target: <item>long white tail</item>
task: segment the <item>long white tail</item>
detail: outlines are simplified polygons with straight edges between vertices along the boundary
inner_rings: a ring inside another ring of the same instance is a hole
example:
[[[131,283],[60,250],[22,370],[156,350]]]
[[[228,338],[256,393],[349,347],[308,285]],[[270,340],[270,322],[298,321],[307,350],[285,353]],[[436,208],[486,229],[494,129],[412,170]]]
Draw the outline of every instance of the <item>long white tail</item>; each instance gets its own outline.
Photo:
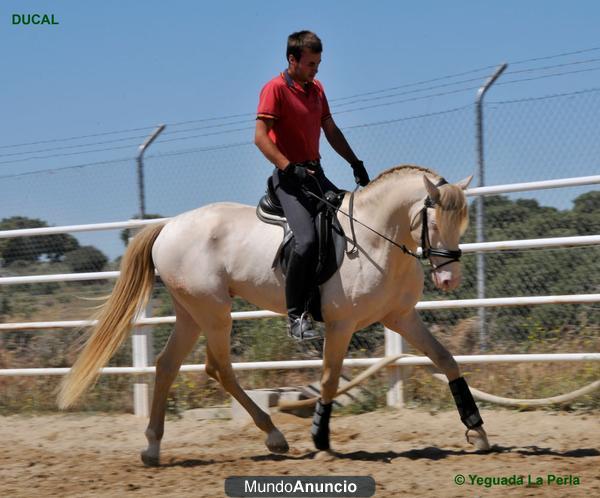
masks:
[[[132,328],[132,322],[138,310],[145,306],[150,296],[154,282],[154,266],[151,252],[154,243],[165,223],[149,226],[136,235],[129,245],[121,262],[120,275],[110,296],[97,315],[98,320],[75,363],[61,384],[58,396],[58,406],[62,409],[69,407],[96,381],[100,370],[116,352]]]

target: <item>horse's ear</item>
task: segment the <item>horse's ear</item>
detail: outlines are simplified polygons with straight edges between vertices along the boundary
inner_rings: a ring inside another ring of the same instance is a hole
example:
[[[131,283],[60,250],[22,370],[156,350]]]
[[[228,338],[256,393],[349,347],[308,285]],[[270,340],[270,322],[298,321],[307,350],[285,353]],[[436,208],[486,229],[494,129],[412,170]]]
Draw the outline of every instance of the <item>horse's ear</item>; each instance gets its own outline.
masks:
[[[462,189],[462,190],[466,190],[471,182],[473,178],[473,175],[471,175],[456,183],[456,185]]]
[[[438,187],[435,186],[427,177],[428,176],[423,175],[423,181],[429,196],[431,200],[436,204],[439,200],[440,195]]]

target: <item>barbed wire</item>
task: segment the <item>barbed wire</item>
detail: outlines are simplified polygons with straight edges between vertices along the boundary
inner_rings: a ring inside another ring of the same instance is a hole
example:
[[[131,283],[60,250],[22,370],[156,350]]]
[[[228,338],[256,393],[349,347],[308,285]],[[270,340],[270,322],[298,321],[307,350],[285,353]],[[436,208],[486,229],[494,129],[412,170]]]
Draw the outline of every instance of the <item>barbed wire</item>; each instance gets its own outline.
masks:
[[[431,83],[478,72],[485,70],[496,68],[499,65],[488,65],[476,69],[435,78],[420,81],[368,92],[356,94],[336,99],[332,99],[331,102],[353,98],[383,93],[422,84]],[[600,50],[600,47],[594,47],[592,48],[540,57],[525,59],[507,63],[511,66],[518,65],[530,62],[535,62],[543,60],[548,60],[571,55],[576,55]]]
[[[44,173],[54,173],[69,170],[78,169],[115,163],[132,161],[135,158],[132,156],[117,159],[97,161],[88,163],[80,163],[82,164],[53,168],[48,168],[20,173],[0,175],[0,179],[10,179]],[[204,152],[216,150],[231,149],[243,146],[253,145],[253,142],[242,142],[223,144],[199,148],[194,148],[168,152],[149,154],[145,157],[149,159],[175,156],[198,152]]]
[[[519,103],[525,102],[536,101],[541,101],[565,97],[571,97],[577,95],[582,95],[588,93],[600,92],[600,87],[595,87],[597,88],[592,88],[573,92],[561,93],[553,94],[540,97],[530,97],[518,99],[505,100],[501,101],[487,101],[487,104],[500,105]]]
[[[517,83],[555,77],[573,74],[577,74],[586,72],[590,72],[600,70],[600,66],[592,68],[583,69],[572,71],[563,72],[540,76],[509,81],[502,81],[495,84],[499,86],[502,85],[507,85]]]
[[[473,106],[470,104],[462,106],[453,108],[442,111],[438,111],[429,113],[416,115],[400,118],[395,119],[378,121],[364,124],[350,126],[344,127],[344,130],[357,129],[390,124],[414,120],[417,119],[443,115],[452,113],[471,108]]]
[[[346,127],[341,129],[355,129],[397,122],[450,113],[470,107],[471,103],[463,106],[441,111],[373,122]],[[380,104],[365,106],[336,112],[336,115],[400,103],[408,102],[468,91],[479,88],[479,86],[464,88],[418,97]],[[574,96],[592,92],[600,91],[600,87],[576,91],[530,98],[501,101],[488,101],[488,104],[499,105],[526,101],[543,100]],[[0,165],[28,161],[34,159],[45,159],[91,153],[125,149],[131,148],[130,144],[122,146],[70,153],[56,154],[4,161],[0,161]],[[253,126],[234,129],[163,140],[159,143],[168,143],[244,131],[252,130]],[[584,71],[599,70],[600,67],[589,69],[559,73],[552,75],[546,75],[543,77],[552,77]],[[222,144],[205,148],[188,149],[195,151],[211,150],[212,147],[225,148],[231,144]],[[510,84],[539,79],[539,77],[534,77],[505,82],[501,84]],[[244,144],[249,144],[253,142],[238,142],[230,145],[235,147]],[[46,170],[36,170],[37,172],[52,171],[56,169],[51,168]],[[187,152],[174,151],[167,154],[178,154]],[[11,178],[17,175],[0,176],[0,178]],[[103,164],[102,160],[88,164]],[[73,167],[81,167],[80,164]],[[168,153],[160,153],[163,155]]]
[[[108,160],[98,161],[87,163],[62,167],[52,168],[48,168],[40,170],[36,170],[19,173],[3,175],[0,175],[0,179],[11,179],[28,176],[31,176],[43,173],[53,173],[68,170],[81,169],[89,167],[109,164],[123,162],[131,161],[134,157],[124,157],[124,158]]]
[[[146,139],[148,135],[140,135],[142,136],[130,137],[106,141],[96,142],[85,144],[80,144],[44,149],[6,154],[0,154],[0,158],[17,156],[22,155],[70,149],[102,145],[110,143],[121,142],[132,140],[139,140]],[[245,120],[232,123],[195,128],[184,130],[178,130],[170,133],[171,135],[179,133],[188,132],[204,129],[218,128],[235,124],[248,123],[248,120]],[[162,139],[158,141],[162,143],[175,141],[190,138],[194,138],[202,136],[208,136],[222,134],[222,132],[217,132],[215,133],[211,133],[177,139]],[[238,128],[240,129],[226,130],[226,132],[230,132],[248,130],[248,128]],[[122,148],[138,146],[138,141],[134,144],[125,146]],[[94,151],[82,151],[81,153],[96,152]],[[55,157],[56,156],[47,156],[44,158]],[[102,151],[111,149],[99,149]],[[115,147],[117,150],[119,147]]]
[[[445,80],[478,72],[496,67],[496,65],[489,65],[462,72],[400,85],[393,87],[355,94],[330,100],[330,102],[334,102],[383,93],[409,87]],[[141,127],[83,135],[15,144],[0,145],[0,149],[4,149],[84,139],[154,129],[155,126]],[[511,66],[569,56],[598,51],[600,46],[580,50],[509,62]],[[237,118],[255,116],[255,112],[236,114],[168,123],[169,127],[175,127],[198,123],[204,123],[214,121],[220,121]],[[84,147],[112,142],[107,141],[93,144],[83,144],[67,147]],[[514,73],[541,70],[545,68],[533,68],[519,71],[510,71]],[[554,67],[583,63],[587,61],[577,61],[577,62],[561,64]],[[180,130],[170,131],[167,133],[178,133],[197,130],[196,128],[192,130]],[[239,121],[235,123],[228,123],[213,126],[226,126],[242,123]],[[144,138],[145,136],[129,137],[130,140]],[[41,151],[29,151],[21,154],[43,152]],[[121,141],[128,139],[118,139],[113,142]],[[51,150],[61,150],[59,147]],[[455,82],[450,84],[459,84]],[[473,81],[474,79],[465,81]],[[42,150],[45,152],[50,150]]]
[[[33,151],[24,151],[6,154],[0,154],[0,158],[11,157],[62,150],[81,148],[133,140],[143,140],[147,135],[139,135],[134,137],[129,137],[85,144],[78,144],[45,149],[41,149]],[[370,101],[380,100],[388,98],[436,89],[476,81],[480,81],[480,77],[465,80],[413,90],[385,96],[381,96],[353,101],[340,104],[337,107]],[[506,72],[505,74],[518,74],[570,66],[600,61],[600,57],[583,61],[578,61],[541,67],[537,68]],[[248,123],[248,120],[197,127],[184,130],[176,130],[164,135],[169,135],[207,129],[219,128],[239,124]],[[203,134],[180,138],[159,140],[160,143],[165,143],[177,141],[248,130],[252,128],[238,128],[221,132]],[[545,75],[524,79],[497,83],[500,84],[507,84],[567,74],[597,70],[598,68],[588,68],[588,69],[570,72],[551,75]],[[433,96],[438,96],[470,90],[475,87],[462,88],[453,92],[434,94]],[[86,153],[99,152],[112,149],[98,149],[90,151],[83,151],[80,153]],[[35,157],[26,159],[43,159],[57,157],[53,156]],[[425,96],[425,98],[431,98],[432,96]],[[7,162],[0,162],[1,165]],[[356,109],[361,110],[366,108]]]
[[[481,81],[480,78],[473,78],[434,86],[387,95],[358,100],[341,104],[341,106],[386,99],[414,93],[438,89],[460,84],[470,83],[476,81]],[[557,73],[550,75],[542,75],[535,77],[509,81],[510,82],[500,82],[496,85],[521,82],[552,77],[595,70],[599,68],[587,69]],[[505,75],[543,70],[547,70],[553,68],[563,67],[577,64],[600,61],[600,58],[584,61],[579,61],[571,63],[548,66],[541,68],[530,69],[518,71],[506,72]],[[478,89],[481,85],[468,87],[445,93],[438,93],[431,96],[440,96],[463,91]],[[425,96],[427,99],[429,96]]]

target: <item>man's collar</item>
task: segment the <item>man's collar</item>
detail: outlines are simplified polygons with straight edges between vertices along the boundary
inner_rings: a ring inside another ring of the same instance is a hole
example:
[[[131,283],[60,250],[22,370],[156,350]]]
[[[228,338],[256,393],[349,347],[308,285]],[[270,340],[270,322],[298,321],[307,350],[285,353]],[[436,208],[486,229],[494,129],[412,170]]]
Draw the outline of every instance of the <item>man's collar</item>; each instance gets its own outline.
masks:
[[[290,75],[287,69],[285,69],[282,73],[288,87],[290,88],[294,88],[296,87],[296,83]],[[310,88],[313,83],[308,82],[305,85],[297,84],[297,87],[306,91]]]
[[[293,88],[295,85],[294,86],[294,81],[290,75],[287,69],[286,68],[283,72],[284,78],[288,86]]]

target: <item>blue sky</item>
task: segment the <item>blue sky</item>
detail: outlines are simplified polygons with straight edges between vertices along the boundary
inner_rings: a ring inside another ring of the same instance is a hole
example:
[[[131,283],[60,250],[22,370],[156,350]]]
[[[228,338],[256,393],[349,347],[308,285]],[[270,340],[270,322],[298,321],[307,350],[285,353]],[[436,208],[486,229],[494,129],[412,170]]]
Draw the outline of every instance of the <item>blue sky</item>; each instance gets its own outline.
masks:
[[[288,34],[299,29],[312,29],[323,39],[324,51],[319,78],[324,84],[339,126],[344,127],[465,106],[473,102],[475,89],[427,99],[372,107],[380,101],[358,102],[353,106],[369,108],[341,114],[343,98],[487,67],[462,78],[485,78],[496,64],[599,48],[600,3],[593,1],[380,1],[327,1],[309,4],[268,1],[224,2],[160,1],[71,1],[47,2],[4,0],[0,6],[0,50],[3,68],[1,77],[0,176],[135,156],[138,139],[160,123],[168,123],[163,140],[185,136],[170,132],[226,122],[179,123],[240,114],[229,128],[241,131],[171,142],[158,140],[151,153],[158,154],[196,147],[252,141],[252,118],[261,86],[285,66],[285,42]],[[29,198],[22,208],[25,214],[46,219],[51,225],[89,221],[117,221],[133,215],[135,203],[103,214],[96,201],[87,203],[83,194],[74,205],[66,203],[52,207],[64,184],[83,182],[102,184],[100,165],[93,181],[66,174],[47,196],[41,187],[47,180],[23,181],[9,189],[15,197]],[[577,61],[582,62],[565,70],[587,69],[577,73],[516,84],[498,85],[489,95],[491,101],[573,91],[598,86],[600,50],[555,59],[512,66],[508,70]],[[58,26],[23,26],[11,24],[12,14],[53,13]],[[210,198],[247,201],[257,197],[254,182],[248,191],[227,192],[227,183]],[[148,209],[170,214],[195,206],[176,204],[172,193]],[[19,203],[3,193],[6,203],[0,206],[0,218],[17,214]],[[118,139],[134,138],[102,145],[45,152],[31,151]],[[376,154],[365,147],[359,152],[374,174],[380,167]],[[125,148],[82,154],[23,160],[31,157],[116,147]],[[138,128],[142,130],[70,141],[60,139]],[[120,250],[117,242],[106,243],[106,251],[113,257]],[[17,147],[5,146],[56,139],[61,141]],[[136,197],[134,179],[128,178],[131,196]],[[509,174],[494,179],[511,182]],[[161,190],[148,188],[158,198]],[[480,83],[465,83],[462,87],[476,86]],[[190,131],[188,137],[206,132]],[[216,186],[221,179],[211,177]],[[115,186],[115,199],[121,195]],[[515,74],[504,81],[521,77]]]

